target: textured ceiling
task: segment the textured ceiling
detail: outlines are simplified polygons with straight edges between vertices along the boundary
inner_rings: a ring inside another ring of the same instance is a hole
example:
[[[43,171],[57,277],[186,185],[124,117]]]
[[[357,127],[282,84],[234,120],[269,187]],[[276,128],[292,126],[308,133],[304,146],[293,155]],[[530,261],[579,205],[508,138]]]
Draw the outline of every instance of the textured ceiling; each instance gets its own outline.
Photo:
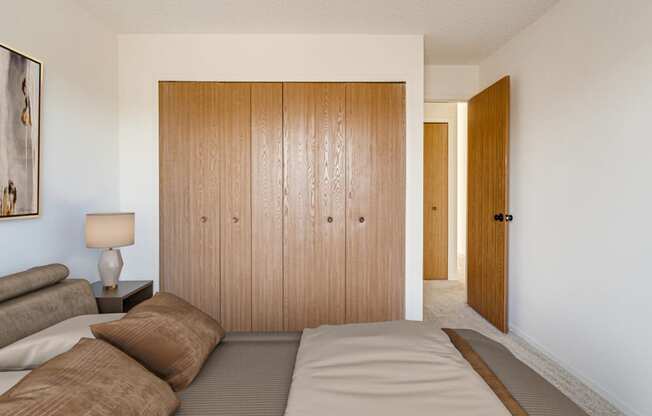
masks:
[[[492,53],[520,31],[547,11],[558,0],[76,0],[79,4],[117,33],[349,33],[372,34],[425,34],[425,59],[427,64],[475,64]]]

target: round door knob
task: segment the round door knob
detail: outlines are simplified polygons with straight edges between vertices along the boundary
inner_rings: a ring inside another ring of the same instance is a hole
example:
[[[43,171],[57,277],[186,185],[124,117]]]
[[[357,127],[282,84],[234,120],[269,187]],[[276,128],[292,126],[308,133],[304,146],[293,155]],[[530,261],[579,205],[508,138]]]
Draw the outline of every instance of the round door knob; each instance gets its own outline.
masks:
[[[508,213],[505,217],[505,220],[508,222],[512,222],[513,220],[513,215],[509,214]]]
[[[360,217],[359,220],[360,223],[364,223],[365,222],[365,218],[364,217]]]
[[[232,219],[233,223],[237,223],[239,222],[239,218],[237,217],[233,217]]]
[[[435,207],[434,205],[432,208],[433,211],[436,211],[437,209],[436,205]]]
[[[206,216],[202,216],[201,218],[200,216],[200,220],[202,223],[206,223],[208,219]]]
[[[328,224],[329,223],[332,223],[333,221],[333,217],[329,216],[327,219]]]
[[[503,214],[504,213],[494,214],[494,220],[498,222],[503,222],[505,218]]]

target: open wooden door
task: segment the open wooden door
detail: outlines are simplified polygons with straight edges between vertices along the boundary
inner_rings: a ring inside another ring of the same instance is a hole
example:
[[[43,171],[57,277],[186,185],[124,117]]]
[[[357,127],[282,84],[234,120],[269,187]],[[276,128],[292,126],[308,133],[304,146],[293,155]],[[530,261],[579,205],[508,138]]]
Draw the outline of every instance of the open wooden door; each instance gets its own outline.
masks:
[[[468,167],[467,270],[468,304],[502,332],[508,332],[507,295],[507,224],[513,218],[508,213],[508,166],[509,144],[510,83],[509,77],[505,77],[471,99],[468,106]]]

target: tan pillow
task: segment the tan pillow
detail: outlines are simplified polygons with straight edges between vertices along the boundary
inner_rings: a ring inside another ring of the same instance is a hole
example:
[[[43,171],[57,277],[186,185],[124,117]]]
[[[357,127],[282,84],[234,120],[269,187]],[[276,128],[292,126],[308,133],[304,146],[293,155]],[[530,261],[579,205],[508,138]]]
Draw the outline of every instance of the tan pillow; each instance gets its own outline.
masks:
[[[60,416],[79,415],[108,416],[112,415],[131,416],[141,415],[166,416],[174,414],[179,405],[179,401],[169,386],[121,351],[102,341],[84,338],[69,351],[54,358],[31,372],[7,392],[0,397],[0,415],[37,415]]]
[[[176,392],[187,387],[198,374],[207,358],[224,336],[224,331],[219,323],[203,312],[181,299],[169,293],[159,293],[149,300],[140,304],[127,313],[121,320],[93,325],[91,329],[96,338],[104,340],[121,349],[171,385]]]

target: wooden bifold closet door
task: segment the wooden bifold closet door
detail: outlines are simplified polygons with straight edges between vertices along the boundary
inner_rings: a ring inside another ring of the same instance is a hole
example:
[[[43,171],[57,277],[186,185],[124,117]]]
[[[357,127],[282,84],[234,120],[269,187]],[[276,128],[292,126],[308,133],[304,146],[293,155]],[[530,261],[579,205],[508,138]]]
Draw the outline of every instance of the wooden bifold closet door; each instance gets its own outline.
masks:
[[[160,276],[160,290],[175,294],[196,306],[221,322],[220,247],[220,188],[221,176],[220,161],[221,147],[218,129],[218,101],[221,85],[216,83],[159,83],[159,144]]]
[[[285,83],[284,88],[285,208],[284,224],[285,318],[286,330],[299,330],[324,324],[339,324],[345,321],[345,256],[346,252],[345,233],[345,115],[346,85],[333,83]]]
[[[217,125],[218,139],[220,146],[219,162],[220,192],[220,245],[221,323],[225,330],[240,331],[251,331],[251,235],[252,231],[251,200],[251,89],[250,84],[226,83],[219,86],[217,97],[217,109],[215,121]]]
[[[264,331],[297,330],[327,324],[402,319],[404,310],[405,86],[399,83],[261,83],[165,82],[159,83],[160,184],[160,289],[175,293],[219,320],[227,331]]]
[[[347,143],[347,181],[346,322],[365,322],[402,319],[404,313],[405,183],[405,85],[398,83],[352,83],[347,85],[346,107]]]
[[[284,330],[283,283],[283,138],[283,87],[281,83],[258,83],[252,85],[251,121],[252,135],[252,150],[251,154],[252,174],[252,293],[252,331],[280,331]]]

